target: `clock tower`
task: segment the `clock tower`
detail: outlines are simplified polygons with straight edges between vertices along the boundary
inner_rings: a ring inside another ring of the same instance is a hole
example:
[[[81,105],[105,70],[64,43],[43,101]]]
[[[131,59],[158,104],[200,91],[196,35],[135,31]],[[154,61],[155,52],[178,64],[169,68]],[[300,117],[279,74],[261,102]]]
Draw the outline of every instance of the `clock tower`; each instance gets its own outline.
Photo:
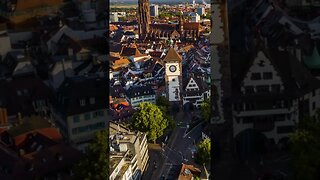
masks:
[[[181,100],[181,94],[182,74],[182,58],[176,51],[173,47],[170,47],[163,61],[164,61],[165,67],[165,77],[166,85],[167,99],[171,102],[180,102]]]

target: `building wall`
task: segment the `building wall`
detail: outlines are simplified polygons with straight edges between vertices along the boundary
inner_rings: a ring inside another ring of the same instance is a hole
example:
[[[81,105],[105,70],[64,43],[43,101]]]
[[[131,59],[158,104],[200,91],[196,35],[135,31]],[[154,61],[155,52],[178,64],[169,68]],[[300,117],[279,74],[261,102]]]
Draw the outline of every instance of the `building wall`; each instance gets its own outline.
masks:
[[[64,61],[64,68],[63,67],[62,62],[57,62],[54,68],[49,74],[49,78],[51,87],[55,89],[59,88],[60,86],[63,82],[65,78],[65,76],[68,77],[72,76],[74,74],[72,66],[72,62],[70,61]],[[65,71],[65,75],[64,74],[63,68]]]
[[[20,42],[18,41],[27,41],[31,39],[32,37],[32,32],[18,32],[14,33],[8,33],[8,34],[10,38],[11,44],[15,44]]]
[[[139,169],[143,172],[145,170],[147,163],[149,159],[147,139],[145,134],[140,134],[141,137],[141,141],[140,142],[140,138],[137,138],[134,144],[135,152],[137,155],[137,164]]]
[[[11,46],[10,37],[8,36],[0,36],[0,57],[1,55],[3,60],[4,58],[9,51],[11,51]]]
[[[180,64],[176,62],[168,63],[166,63],[165,67],[166,81],[167,85],[168,97],[169,101],[180,101],[181,99],[180,95],[181,91],[181,86],[180,88],[181,83],[180,81],[181,71]],[[170,66],[174,66],[177,68],[175,72],[172,72],[168,69],[170,69]],[[176,100],[176,94],[178,95],[178,98]],[[177,91],[178,89],[178,93],[176,93],[176,89]]]
[[[69,116],[67,119],[68,125],[68,129],[69,141],[80,144],[81,142],[89,140],[93,138],[95,133],[99,130],[104,129],[106,128],[107,116],[107,110],[105,109],[100,109],[98,110],[92,111],[72,116]],[[87,115],[91,115],[89,119],[85,119]]]
[[[140,96],[132,98],[129,99],[129,101],[131,105],[131,106],[135,107],[139,106],[140,103],[144,102],[148,102],[154,104],[156,103],[156,96],[154,95],[148,95],[144,96]]]
[[[284,119],[280,121],[274,121],[274,127],[272,130],[268,131],[263,131],[262,133],[269,139],[274,139],[275,143],[277,143],[283,138],[288,137],[288,135],[292,132],[278,132],[278,128],[280,127],[280,128],[288,126],[294,127],[298,122],[298,102],[299,101],[296,100],[292,101],[292,106],[291,106],[287,108],[267,109],[261,110],[237,111],[233,111],[233,136],[235,137],[241,132],[247,129],[253,129],[255,124],[251,123],[245,123],[242,119],[249,117],[262,116],[283,115],[284,115]]]

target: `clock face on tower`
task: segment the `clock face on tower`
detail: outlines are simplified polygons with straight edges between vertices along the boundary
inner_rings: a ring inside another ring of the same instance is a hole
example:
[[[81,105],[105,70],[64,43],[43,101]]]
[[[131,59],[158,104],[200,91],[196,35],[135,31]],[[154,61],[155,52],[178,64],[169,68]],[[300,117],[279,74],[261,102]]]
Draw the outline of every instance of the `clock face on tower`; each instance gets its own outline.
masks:
[[[171,65],[169,68],[169,69],[171,72],[175,72],[177,69],[175,65]]]

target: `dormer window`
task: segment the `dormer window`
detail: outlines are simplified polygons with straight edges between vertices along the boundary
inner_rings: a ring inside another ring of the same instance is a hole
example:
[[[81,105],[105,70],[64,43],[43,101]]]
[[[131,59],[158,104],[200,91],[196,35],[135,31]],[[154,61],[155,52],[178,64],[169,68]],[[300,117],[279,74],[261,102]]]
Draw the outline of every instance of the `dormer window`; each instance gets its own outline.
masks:
[[[91,98],[90,99],[90,104],[95,104],[95,98],[93,97]]]
[[[80,106],[85,106],[86,104],[86,103],[85,99],[80,99]]]

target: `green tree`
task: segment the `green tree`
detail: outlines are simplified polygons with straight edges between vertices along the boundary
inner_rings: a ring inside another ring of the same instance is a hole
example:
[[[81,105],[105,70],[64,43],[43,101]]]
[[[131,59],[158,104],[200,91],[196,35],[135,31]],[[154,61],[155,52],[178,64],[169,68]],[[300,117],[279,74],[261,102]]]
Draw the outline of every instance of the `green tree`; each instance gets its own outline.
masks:
[[[109,157],[108,152],[109,148],[108,139],[108,132],[107,130],[103,130],[97,132],[94,139],[92,143],[89,144],[86,150],[86,154],[84,156],[76,166],[74,170],[75,174],[75,179],[94,180],[108,179],[109,177]]]
[[[318,112],[316,116],[312,118],[306,118],[299,123],[297,131],[289,136],[290,148],[290,153],[292,157],[292,162],[291,164],[293,169],[294,175],[297,180],[307,180],[320,179],[319,169],[320,167],[320,138],[319,140],[320,134],[320,119],[319,117],[320,113]]]
[[[147,134],[147,138],[155,143],[156,139],[162,135],[163,135],[164,130],[168,127],[168,120],[164,117],[162,112],[160,108],[157,106],[153,104],[146,102],[144,102],[139,104],[139,106],[138,111],[135,112],[133,116],[133,120],[132,124],[134,129],[138,130]]]
[[[174,129],[176,125],[176,123],[173,118],[170,111],[171,107],[169,100],[167,99],[163,96],[159,96],[156,100],[156,104],[159,108],[163,114],[164,118],[168,120],[168,126],[170,129]]]
[[[158,106],[162,106],[166,108],[166,111],[164,112],[168,112],[170,108],[170,102],[167,100],[169,99],[167,99],[163,96],[158,96],[158,98],[156,100],[156,105]]]
[[[209,162],[210,158],[211,144],[211,143],[210,139],[205,139],[199,143],[197,147],[197,150],[195,159],[196,163],[201,164],[201,165],[206,163]]]
[[[200,106],[201,113],[201,117],[207,122],[209,122],[211,117],[211,105],[210,98],[206,99],[205,102],[204,100]]]

